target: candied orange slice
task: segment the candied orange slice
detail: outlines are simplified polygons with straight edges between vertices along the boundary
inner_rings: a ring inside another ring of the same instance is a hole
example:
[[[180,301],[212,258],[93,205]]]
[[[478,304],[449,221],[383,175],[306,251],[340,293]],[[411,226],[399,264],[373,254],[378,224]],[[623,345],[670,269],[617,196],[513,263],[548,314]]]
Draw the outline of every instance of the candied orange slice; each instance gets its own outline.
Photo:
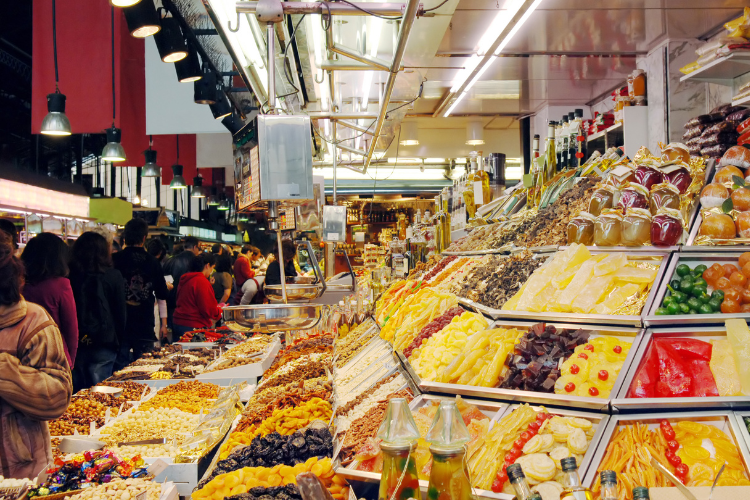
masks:
[[[704,432],[710,432],[710,429],[706,431],[704,425],[696,422],[688,421],[678,421],[675,427],[689,434],[697,435]]]
[[[737,486],[750,486],[750,480],[749,480],[742,478],[737,481]]]
[[[729,477],[725,477],[723,476],[718,480],[717,485],[720,486],[736,486],[738,481],[737,479]]]
[[[696,458],[688,456],[686,452],[685,452],[683,447],[676,452],[676,455],[681,459],[683,463],[690,467],[699,462],[701,460]]]
[[[712,479],[714,475],[713,468],[703,463],[698,462],[690,466],[689,476],[692,481],[696,481]]]
[[[705,460],[710,458],[710,452],[703,447],[693,446],[684,446],[683,449],[685,454],[689,457],[693,458],[697,460]]]
[[[699,437],[695,437],[691,434],[687,435],[689,436],[677,441],[685,447],[702,447],[703,438]]]
[[[714,439],[710,439],[717,451],[722,451],[726,453],[726,454],[730,454],[734,456],[738,456],[738,451],[736,447],[732,442],[725,438],[723,439],[719,439],[713,438]]]

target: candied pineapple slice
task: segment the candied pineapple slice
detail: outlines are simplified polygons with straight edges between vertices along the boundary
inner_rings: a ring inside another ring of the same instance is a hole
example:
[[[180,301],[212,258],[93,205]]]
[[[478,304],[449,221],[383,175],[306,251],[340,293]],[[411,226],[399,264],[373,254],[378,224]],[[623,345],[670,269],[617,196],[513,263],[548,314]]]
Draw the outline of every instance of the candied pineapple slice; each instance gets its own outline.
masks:
[[[532,300],[529,306],[528,311],[535,312],[542,312],[548,310],[553,299],[558,291],[558,289],[551,285],[549,285],[539,294]]]
[[[614,281],[614,276],[605,276],[592,278],[586,286],[578,295],[573,302],[572,309],[574,313],[589,313],[594,307],[608,292]]]
[[[713,347],[709,366],[714,377],[719,395],[723,397],[728,396],[738,396],[742,395],[739,374],[735,362],[731,345],[728,340],[720,339],[716,339],[711,341]]]
[[[568,254],[565,258],[563,270],[567,270],[575,267],[581,264],[591,258],[591,254],[585,245],[580,244],[575,246],[575,244],[570,246],[563,254]]]
[[[744,395],[750,395],[750,331],[746,322],[742,319],[728,319],[725,323],[727,332],[727,336],[732,348],[736,366],[738,370],[742,391]]]
[[[563,312],[571,312],[573,302],[578,295],[585,287],[592,277],[594,269],[597,264],[594,260],[589,259],[582,264],[579,270],[565,289],[558,292],[554,301],[554,309]]]
[[[650,284],[655,280],[657,273],[657,269],[643,269],[625,266],[614,273],[614,275],[616,280],[631,283],[639,283]]]
[[[626,299],[642,291],[645,287],[645,285],[640,283],[628,283],[614,289],[604,301],[594,307],[594,314],[612,314],[617,308],[621,306]],[[617,280],[617,275],[613,277]]]
[[[594,270],[594,276],[597,277],[610,274],[624,267],[628,262],[627,255],[623,252],[614,252],[598,263]]]

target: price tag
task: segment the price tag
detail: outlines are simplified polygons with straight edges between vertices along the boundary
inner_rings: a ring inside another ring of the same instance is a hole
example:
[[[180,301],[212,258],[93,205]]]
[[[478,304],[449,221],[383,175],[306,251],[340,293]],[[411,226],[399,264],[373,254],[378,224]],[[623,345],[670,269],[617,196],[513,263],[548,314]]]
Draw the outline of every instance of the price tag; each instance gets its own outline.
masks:
[[[483,197],[482,182],[481,180],[479,181],[474,181],[473,183],[474,197],[475,204],[480,205],[480,204],[484,204]]]
[[[148,491],[144,491],[136,495],[136,500],[146,500],[147,498]]]
[[[161,492],[159,500],[177,500],[178,496],[177,485],[172,482],[162,482]]]
[[[339,234],[337,233],[327,233],[327,240],[334,241],[338,241],[339,239]]]
[[[344,441],[346,436],[346,432],[339,440],[337,443],[332,456],[331,461],[334,462],[338,456],[343,446]]]
[[[531,174],[524,174],[523,177],[523,184],[524,188],[529,188],[533,186],[533,175]]]
[[[105,425],[111,418],[111,408],[109,407],[107,407],[105,411],[105,414],[104,419]]]
[[[156,477],[164,471],[168,467],[167,463],[160,459],[157,459],[154,463],[150,465],[147,469],[148,474],[154,477]]]
[[[358,500],[356,495],[354,492],[352,487],[350,485],[349,490],[348,500]]]

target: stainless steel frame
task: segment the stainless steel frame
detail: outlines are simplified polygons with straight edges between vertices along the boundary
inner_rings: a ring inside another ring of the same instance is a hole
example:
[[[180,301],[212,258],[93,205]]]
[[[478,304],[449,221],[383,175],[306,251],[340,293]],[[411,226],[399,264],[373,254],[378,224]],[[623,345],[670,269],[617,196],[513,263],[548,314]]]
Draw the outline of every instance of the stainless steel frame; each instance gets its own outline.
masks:
[[[661,257],[658,272],[640,315],[610,315],[546,312],[512,311],[497,309],[491,309],[491,319],[501,319],[512,321],[524,321],[533,320],[549,322],[562,321],[606,325],[642,326],[642,319],[651,308],[665,272],[670,254],[656,251],[631,254],[627,256],[630,261],[646,260],[653,261],[652,257]],[[594,247],[589,250],[593,254],[610,252]]]
[[[696,238],[699,234],[700,227],[702,222],[702,216],[699,211],[697,215],[686,244],[681,251],[686,252],[743,252],[750,251],[750,245],[698,245],[694,243]]]
[[[649,310],[644,319],[644,326],[653,326],[681,324],[723,324],[727,319],[738,318],[750,320],[750,313],[689,315],[672,315],[656,316],[656,309],[660,307],[668,290],[667,285],[675,274],[676,267],[682,262],[692,266],[702,263],[709,267],[714,263],[725,263],[736,264],[742,251],[734,247],[732,252],[727,251],[707,253],[674,253],[664,275],[661,283]]]
[[[625,328],[609,326],[600,326],[569,323],[548,323],[558,328],[576,329],[580,328],[594,330],[600,334],[591,337],[610,336],[626,337],[632,340],[632,346],[617,377],[609,398],[580,397],[520,390],[482,387],[426,381],[422,381],[413,369],[401,351],[396,352],[400,361],[422,392],[431,393],[459,395],[487,399],[495,401],[520,402],[565,408],[574,408],[604,413],[610,413],[610,402],[621,392],[621,388],[635,359],[643,338],[643,330],[632,328]],[[526,330],[538,322],[518,322],[496,321],[491,328],[516,328]]]
[[[706,341],[718,337],[724,338],[726,334],[725,326],[719,327],[703,327],[698,331],[684,327],[677,328],[647,329],[638,345],[637,352],[618,393],[611,401],[613,412],[622,413],[657,409],[664,410],[678,410],[686,408],[715,409],[750,408],[750,396],[720,397],[655,398],[628,398],[627,394],[632,383],[640,368],[647,350],[653,338],[683,338],[687,337]]]
[[[673,423],[682,420],[693,420],[701,423],[722,422],[730,435],[734,440],[747,473],[750,468],[750,453],[745,438],[741,436],[742,430],[739,426],[733,412],[729,411],[709,411],[705,412],[669,412],[642,414],[622,415],[611,416],[605,432],[596,450],[591,463],[582,481],[583,485],[591,488],[595,482],[598,468],[602,461],[612,438],[619,425],[629,425],[638,422],[644,424],[658,424],[662,419],[666,419]]]
[[[321,306],[316,304],[267,304],[259,307],[241,306],[231,306],[223,308],[223,318],[228,327],[232,329],[234,325],[240,325],[239,332],[248,330],[265,333],[280,331],[311,329],[320,321],[321,313]]]

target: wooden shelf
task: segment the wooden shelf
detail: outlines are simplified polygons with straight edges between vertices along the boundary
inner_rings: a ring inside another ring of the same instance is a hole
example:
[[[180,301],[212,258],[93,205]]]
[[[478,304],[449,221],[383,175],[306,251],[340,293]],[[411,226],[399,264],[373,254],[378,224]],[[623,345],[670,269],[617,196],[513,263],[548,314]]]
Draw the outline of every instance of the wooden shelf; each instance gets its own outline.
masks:
[[[688,74],[681,77],[680,81],[698,81],[718,84],[731,87],[735,78],[750,72],[750,53],[744,52],[734,52],[724,57],[717,59],[698,69]]]

